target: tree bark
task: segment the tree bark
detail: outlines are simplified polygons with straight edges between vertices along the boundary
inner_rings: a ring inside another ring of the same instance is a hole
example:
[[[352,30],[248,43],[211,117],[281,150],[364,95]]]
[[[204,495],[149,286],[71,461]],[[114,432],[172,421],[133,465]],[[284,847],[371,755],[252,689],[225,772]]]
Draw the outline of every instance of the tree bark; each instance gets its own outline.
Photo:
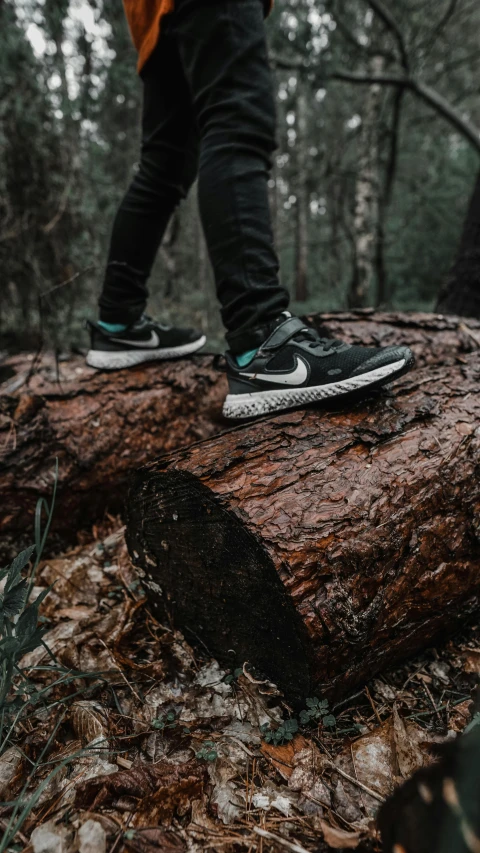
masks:
[[[32,356],[18,355],[0,363],[0,540],[4,542],[31,536],[36,501],[39,496],[50,499],[55,458],[59,459],[59,488],[51,543],[75,541],[77,532],[102,518],[105,512],[117,513],[122,510],[129,476],[140,466],[155,456],[212,436],[233,426],[221,417],[221,405],[227,389],[223,371],[216,368],[213,356],[206,355],[175,362],[146,365],[137,369],[107,374],[89,370],[80,356],[58,364],[58,381],[53,357],[45,355],[33,369]],[[419,364],[454,363],[480,347],[480,321],[468,321],[428,314],[375,313],[368,311],[318,315],[306,318],[325,335],[341,337],[348,342],[375,345],[410,344]]]
[[[304,319],[326,337],[339,337],[351,344],[382,346],[408,345],[414,353],[418,366],[441,364],[452,364],[461,360],[466,353],[473,352],[480,348],[480,321],[452,316],[446,316],[428,313],[384,312],[376,312],[372,309],[309,315]]]
[[[2,508],[0,515],[0,540],[4,543],[25,536],[31,539],[36,501],[41,496],[51,499],[55,458],[60,461],[57,500],[49,543],[75,541],[77,531],[88,527],[107,511],[115,514],[122,511],[129,475],[149,458],[218,433],[229,424],[221,416],[221,403],[227,389],[223,372],[219,372],[212,356],[207,355],[111,373],[98,373],[85,366],[84,359],[76,358],[59,364],[58,381],[53,357],[46,356],[28,380],[33,362],[23,355],[10,359],[0,367],[6,381],[0,387],[0,489]]]
[[[372,288],[376,248],[375,243],[377,228],[380,188],[378,153],[380,111],[382,100],[381,87],[373,85],[369,88],[366,98],[359,145],[359,167],[355,189],[354,234],[355,257],[353,274],[348,301],[351,308],[360,308],[366,305]],[[373,70],[378,73],[383,69],[384,59],[380,56],[374,56],[371,61]]]
[[[460,364],[423,368],[397,382],[394,395],[375,394],[365,401],[332,401],[330,407],[291,412],[236,429],[153,462],[135,476],[127,505],[127,542],[154,607],[225,664],[246,666],[277,684],[294,706],[301,706],[307,696],[323,695],[336,700],[390,665],[464,623],[480,604],[480,397],[480,353],[465,356]]]
[[[469,317],[480,318],[480,174],[479,172],[469,204],[459,248],[457,256],[438,301],[437,309],[442,312]]]
[[[297,165],[296,192],[296,248],[295,271],[295,298],[297,302],[305,302],[308,296],[309,213],[308,160],[308,107],[306,85],[304,80],[299,76],[297,85],[299,89],[296,110],[296,131],[297,135],[295,145]]]

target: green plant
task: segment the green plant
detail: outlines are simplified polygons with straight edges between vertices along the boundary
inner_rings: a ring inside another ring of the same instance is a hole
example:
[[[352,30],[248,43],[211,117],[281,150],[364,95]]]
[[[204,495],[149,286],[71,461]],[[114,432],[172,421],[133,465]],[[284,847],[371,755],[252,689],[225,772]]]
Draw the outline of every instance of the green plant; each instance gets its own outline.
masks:
[[[267,743],[271,743],[278,745],[292,740],[299,727],[297,719],[293,718],[283,722],[282,724],[275,729],[271,728],[267,722],[259,728],[264,739]]]
[[[43,590],[36,600],[28,603],[34,583],[35,573],[41,558],[52,520],[58,479],[58,460],[56,460],[52,501],[49,505],[43,497],[39,499],[36,506],[34,528],[35,544],[18,554],[11,564],[0,571],[0,581],[5,583],[0,599],[0,748],[6,744],[2,740],[5,722],[24,702],[24,695],[29,694],[29,702],[33,701],[36,690],[17,664],[23,655],[43,644],[44,627],[39,627],[39,606],[49,593],[50,588]],[[35,552],[35,559],[30,574],[24,572]],[[42,531],[42,514],[45,510],[47,518],[45,526]],[[15,687],[13,680],[15,675],[21,676]],[[8,697],[13,693],[13,697],[9,702]]]
[[[76,759],[86,754],[88,750],[82,749],[59,761],[49,773],[37,786],[30,796],[26,796],[29,787],[39,767],[45,766],[44,758],[48,751],[63,720],[64,714],[58,720],[40,754],[27,775],[20,793],[16,800],[8,803],[11,810],[10,820],[5,821],[4,835],[0,838],[0,853],[12,850],[15,837],[22,828],[29,815],[36,806],[43,792],[58,773]]]
[[[0,713],[13,708],[20,692],[31,692],[31,687],[27,685],[20,686],[13,701],[8,706],[7,698],[12,689],[13,678],[19,659],[25,654],[41,645],[46,628],[38,626],[40,605],[51,588],[44,589],[32,604],[26,604],[29,586],[28,578],[21,574],[30,561],[36,546],[34,545],[21,552],[8,567],[0,571],[0,581],[5,580],[4,592],[0,597],[0,656],[1,664],[0,687]]]
[[[336,726],[336,717],[329,713],[328,700],[325,699],[321,700],[316,697],[311,698],[307,698],[306,702],[307,708],[301,711],[300,718],[302,725],[306,725],[312,722],[317,722],[322,724],[326,728],[330,728]]]
[[[195,754],[197,759],[212,762],[217,759],[218,755],[215,743],[209,740],[204,742],[202,746]]]
[[[233,671],[234,672],[228,674],[223,678],[223,682],[227,684],[230,684],[237,680],[239,676],[243,674],[243,668],[238,668]]]
[[[161,731],[167,728],[174,728],[177,726],[176,715],[174,711],[170,711],[166,714],[162,714],[152,722],[152,728],[156,729]]]

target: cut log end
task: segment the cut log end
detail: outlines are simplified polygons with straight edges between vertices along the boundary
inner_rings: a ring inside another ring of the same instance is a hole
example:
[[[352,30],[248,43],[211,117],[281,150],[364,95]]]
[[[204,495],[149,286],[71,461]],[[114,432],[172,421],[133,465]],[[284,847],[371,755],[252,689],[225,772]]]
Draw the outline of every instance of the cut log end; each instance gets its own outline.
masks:
[[[291,412],[231,431],[156,460],[136,475],[127,505],[127,528],[130,551],[137,566],[144,570],[152,604],[167,611],[173,624],[227,665],[248,663],[276,683],[294,707],[313,694],[336,701],[386,667],[452,631],[480,605],[480,499],[479,358],[474,353],[455,365],[419,370],[398,382],[395,397],[366,399],[349,407]]]
[[[221,505],[221,501],[192,475],[166,472],[152,477],[144,470],[131,490],[135,497],[129,504],[127,535],[129,549],[135,564],[145,572],[143,583],[151,593],[151,605],[162,619],[183,627],[184,631],[227,667],[246,666],[260,675],[267,674],[295,707],[309,694],[310,682],[304,627],[269,556],[233,513]]]

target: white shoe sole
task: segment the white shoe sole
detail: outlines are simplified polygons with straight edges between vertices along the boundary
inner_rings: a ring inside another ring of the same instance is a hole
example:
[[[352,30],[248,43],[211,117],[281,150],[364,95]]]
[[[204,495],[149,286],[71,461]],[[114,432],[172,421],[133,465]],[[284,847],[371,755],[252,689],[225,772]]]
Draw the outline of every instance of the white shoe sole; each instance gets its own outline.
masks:
[[[379,382],[394,374],[401,372],[406,363],[406,358],[354,377],[329,384],[291,389],[278,389],[242,394],[230,394],[226,397],[223,408],[223,415],[228,418],[241,418],[261,415],[280,410],[288,409],[354,391]]]
[[[151,361],[171,359],[192,354],[200,349],[206,342],[206,336],[202,337],[193,342],[175,347],[151,349],[143,349],[115,351],[89,350],[86,357],[86,362],[88,366],[101,370],[113,370],[131,367],[142,363]]]

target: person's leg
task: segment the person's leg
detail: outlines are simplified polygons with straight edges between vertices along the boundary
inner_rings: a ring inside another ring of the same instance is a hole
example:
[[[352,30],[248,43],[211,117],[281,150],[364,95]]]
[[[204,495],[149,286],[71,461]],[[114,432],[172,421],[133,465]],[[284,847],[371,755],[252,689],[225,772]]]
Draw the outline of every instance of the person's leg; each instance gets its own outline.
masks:
[[[257,348],[267,336],[271,324],[288,306],[288,292],[279,285],[277,256],[274,249],[267,186],[271,155],[275,147],[275,111],[271,73],[268,64],[262,0],[177,0],[173,20],[182,66],[189,85],[200,138],[199,187],[199,204],[208,249],[214,272],[227,341],[233,354]]]
[[[147,282],[157,251],[171,215],[180,199],[185,196],[197,173],[198,151],[195,122],[192,115],[190,95],[181,67],[175,40],[168,35],[168,24],[164,25],[159,46],[143,72],[144,88],[144,103],[141,162],[137,173],[120,206],[114,224],[103,290],[99,300],[100,318],[98,322],[90,321],[91,343],[86,359],[88,365],[98,369],[118,369],[153,360],[165,359],[191,354],[201,348],[206,340],[201,331],[165,326],[143,315],[148,295]]]
[[[100,320],[114,328],[118,325],[128,326],[138,320],[145,308],[148,296],[147,281],[160,244],[171,216],[180,199],[184,198],[196,176],[198,160],[197,134],[192,114],[189,90],[182,71],[175,40],[169,37],[167,22],[158,47],[142,73],[144,88],[141,159],[137,172],[121,203],[114,221],[103,287],[99,300]]]

